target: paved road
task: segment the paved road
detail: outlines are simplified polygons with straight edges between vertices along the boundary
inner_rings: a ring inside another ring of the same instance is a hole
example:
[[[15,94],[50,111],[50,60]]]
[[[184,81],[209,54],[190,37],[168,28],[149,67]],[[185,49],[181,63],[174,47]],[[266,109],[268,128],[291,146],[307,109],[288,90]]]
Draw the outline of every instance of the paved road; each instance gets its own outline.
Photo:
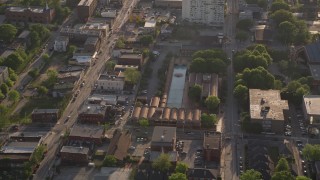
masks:
[[[55,156],[57,152],[60,148],[60,136],[66,132],[66,130],[73,126],[77,119],[78,115],[78,111],[81,106],[90,94],[93,87],[95,80],[99,77],[100,72],[104,70],[106,60],[108,60],[110,56],[109,50],[113,42],[117,37],[117,33],[128,17],[128,13],[127,12],[132,10],[131,6],[134,7],[137,1],[133,1],[127,0],[124,4],[123,8],[120,15],[116,18],[113,28],[115,33],[111,36],[109,40],[109,45],[105,39],[103,40],[101,48],[102,53],[100,54],[98,59],[95,65],[89,68],[87,73],[85,77],[86,81],[85,86],[80,89],[80,92],[75,102],[69,104],[64,113],[58,122],[50,133],[44,141],[48,147],[48,152],[47,154],[41,163],[39,168],[34,176],[34,180],[42,180],[52,173],[51,168],[55,161]],[[70,115],[71,117],[67,122],[66,119]]]
[[[227,76],[228,86],[226,106],[225,112],[227,115],[224,120],[223,129],[223,134],[222,138],[223,142],[222,160],[221,164],[222,170],[221,168],[222,179],[229,180],[235,180],[239,179],[239,176],[237,167],[238,159],[237,161],[238,155],[238,136],[237,136],[240,132],[240,128],[236,124],[238,121],[238,116],[236,102],[233,96],[234,79],[233,66],[232,62],[227,71]],[[231,42],[225,46],[225,50],[228,56],[232,59],[233,54],[232,50],[236,49],[235,32],[235,27],[238,9],[238,5],[237,1],[227,0],[227,13],[224,30],[226,36],[230,38]],[[231,141],[225,141],[224,138],[227,137],[231,137]]]

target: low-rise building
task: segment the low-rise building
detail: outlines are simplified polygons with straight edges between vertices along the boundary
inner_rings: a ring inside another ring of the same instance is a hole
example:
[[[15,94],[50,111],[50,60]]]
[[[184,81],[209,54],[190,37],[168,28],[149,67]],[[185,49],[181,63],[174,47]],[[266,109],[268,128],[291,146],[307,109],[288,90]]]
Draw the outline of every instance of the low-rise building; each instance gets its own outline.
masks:
[[[220,162],[221,150],[221,134],[217,133],[211,134],[211,133],[209,134],[205,134],[204,137],[203,145],[204,155],[204,159],[207,161],[211,161]]]
[[[60,155],[62,163],[70,163],[75,164],[73,163],[80,164],[87,164],[89,161],[89,148],[85,147],[64,146],[63,146],[61,150],[60,151]]]
[[[89,52],[93,53],[99,50],[100,46],[100,39],[97,37],[91,37],[87,38],[87,39],[84,44],[84,52]]]
[[[123,72],[127,69],[132,69],[139,70],[139,67],[138,66],[130,65],[115,65],[114,70],[116,72]]]
[[[144,32],[148,33],[152,33],[155,32],[156,26],[156,21],[154,20],[147,20],[145,23],[144,28]]]
[[[7,21],[16,22],[24,22],[39,23],[43,23],[47,24],[51,22],[54,19],[55,13],[54,9],[52,9],[47,6],[45,7],[11,7],[7,8],[5,12],[5,16]]]
[[[154,128],[152,137],[151,142],[151,150],[153,151],[157,151],[166,152],[173,151],[175,150],[176,138],[176,127],[175,127],[156,126]]]
[[[92,142],[96,145],[101,145],[104,134],[104,130],[103,126],[97,125],[89,125],[77,124],[73,126],[71,130],[68,138],[69,140],[80,141],[85,141]]]
[[[115,18],[117,15],[117,10],[113,9],[107,9],[109,10],[105,10],[101,12],[101,16],[105,18]]]
[[[67,62],[72,65],[85,66],[91,66],[92,62],[93,61],[91,60],[95,58],[97,53],[96,52],[92,53],[74,53],[72,58]]]
[[[159,7],[170,8],[176,8],[181,9],[182,7],[182,0],[156,0],[154,1],[155,5],[155,6]]]
[[[32,112],[31,116],[32,122],[41,123],[56,123],[59,118],[59,109],[34,109]]]
[[[4,83],[8,80],[9,76],[8,67],[4,66],[0,66],[0,84]]]
[[[113,75],[101,74],[98,79],[97,81],[98,89],[110,91],[114,91],[121,92],[123,90],[125,82],[125,78],[116,76],[117,75]]]
[[[82,107],[79,114],[79,121],[83,123],[90,123],[95,124],[102,123],[106,121],[105,116],[106,118],[106,107],[102,106],[99,104],[92,104],[83,106]]]
[[[302,104],[304,115],[305,120],[311,125],[315,126],[319,126],[320,124],[320,95],[306,95],[303,97],[303,101],[304,103]]]
[[[289,108],[287,100],[281,100],[280,94],[280,90],[267,90],[253,89],[249,89],[250,109],[250,117],[252,123],[258,123],[262,125],[263,131],[267,132],[282,133],[284,129],[284,121],[288,115]]]
[[[96,31],[97,33],[101,33],[103,37],[106,37],[108,35],[109,31],[109,24],[108,24],[105,22],[87,22],[86,24],[80,27],[80,29],[85,30]]]
[[[112,52],[112,56],[114,57],[118,57],[122,55],[123,54],[130,54],[131,53],[132,55],[133,51],[133,48],[119,49],[115,48]]]
[[[143,58],[142,54],[135,54],[131,53],[129,54],[121,54],[118,59],[118,64],[121,65],[135,65],[141,67],[143,63]]]
[[[88,101],[91,104],[110,105],[116,105],[118,100],[116,95],[109,95],[95,94],[91,94],[93,95],[89,96]]]
[[[67,50],[68,45],[69,41],[69,38],[65,36],[59,36],[55,39],[54,46],[54,51],[61,52],[66,52]]]
[[[102,32],[93,29],[89,29],[71,28],[65,27],[60,29],[60,34],[61,36],[65,36],[69,37],[70,42],[71,41],[78,42],[84,42],[86,41],[88,37],[96,37],[100,38],[104,36],[103,35]]]

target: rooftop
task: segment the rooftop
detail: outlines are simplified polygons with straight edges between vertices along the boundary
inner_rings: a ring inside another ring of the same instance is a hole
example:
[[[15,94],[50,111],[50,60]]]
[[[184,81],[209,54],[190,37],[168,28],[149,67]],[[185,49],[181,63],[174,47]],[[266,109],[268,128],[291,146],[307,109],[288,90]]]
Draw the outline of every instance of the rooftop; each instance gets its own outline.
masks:
[[[156,160],[162,153],[163,152],[157,151],[151,151],[150,156],[150,161],[152,162]],[[177,157],[178,155],[176,151],[168,151],[170,152],[165,153],[169,155],[169,158],[171,162],[175,162],[177,161]]]
[[[102,114],[100,115],[105,115],[106,109],[105,107],[100,105],[101,104],[90,104],[88,105],[84,105],[81,107],[80,114],[95,114],[97,115]]]
[[[212,134],[210,133],[209,135],[205,135],[204,138],[204,140],[203,145],[204,149],[220,149],[221,147],[220,141],[221,139],[221,134],[215,133],[216,134]]]
[[[152,138],[152,142],[171,142],[173,141],[171,140],[176,138],[176,127],[157,126],[155,126],[153,132]]]
[[[45,9],[46,8],[40,7],[27,7],[29,8],[23,7],[9,7],[8,10],[14,12],[23,12],[27,10],[30,10],[31,12],[38,13],[43,13]]]
[[[59,36],[54,40],[57,41],[67,41],[70,39],[66,36]]]
[[[81,0],[78,4],[78,6],[90,6],[92,4],[93,0]]]
[[[88,37],[85,42],[85,45],[89,44],[93,44],[94,45],[98,43],[99,39],[98,37]]]
[[[98,79],[98,80],[102,80],[117,81],[124,81],[124,78],[116,76],[117,75],[113,75],[101,74]]]
[[[267,119],[276,120],[284,120],[284,116],[283,111],[289,109],[287,100],[281,100],[280,94],[280,90],[265,90],[255,89],[251,89],[249,90],[250,102],[250,117],[253,119],[259,119],[263,120],[265,115],[266,120]]]
[[[115,101],[117,100],[117,96],[115,95],[108,95],[96,94],[92,94],[92,95],[88,97],[88,101]]]
[[[309,66],[310,72],[314,80],[320,81],[320,63],[319,65],[317,64],[309,64]]]
[[[4,145],[1,149],[1,153],[14,153],[18,154],[23,153],[28,154],[28,153],[32,154],[36,147],[38,146],[38,142],[8,142],[8,143]]]
[[[129,54],[124,54],[120,55],[119,59],[120,58],[123,59],[141,59],[142,57],[142,55],[140,54],[127,53]]]
[[[32,113],[33,114],[37,114],[52,113],[58,113],[59,111],[59,109],[34,109]]]
[[[303,99],[304,99],[304,103],[306,108],[306,111],[308,115],[320,115],[320,95],[305,95]]]
[[[152,20],[148,20],[150,21],[146,21],[144,27],[147,28],[155,28],[156,26],[156,21]]]
[[[88,154],[89,152],[89,148],[85,147],[81,147],[67,146],[63,146],[60,152],[70,153],[75,154]]]
[[[20,34],[18,37],[18,38],[23,39],[28,37],[30,33],[30,31],[26,30],[25,30],[21,33]]]
[[[102,126],[96,125],[83,125],[77,124],[76,126],[75,124],[73,128],[72,128],[69,136],[85,137],[94,138],[98,138],[102,137],[102,136],[104,132],[104,128]]]
[[[312,62],[315,63],[320,63],[320,42],[314,42],[316,43],[312,43],[305,46],[305,51],[308,58],[308,61],[312,63]]]

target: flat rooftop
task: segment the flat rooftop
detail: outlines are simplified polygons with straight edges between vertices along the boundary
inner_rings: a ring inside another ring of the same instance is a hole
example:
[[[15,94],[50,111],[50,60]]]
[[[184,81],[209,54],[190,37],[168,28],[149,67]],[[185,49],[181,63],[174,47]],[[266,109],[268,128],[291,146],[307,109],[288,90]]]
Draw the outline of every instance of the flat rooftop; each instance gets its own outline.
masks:
[[[124,78],[123,77],[119,77],[114,75],[101,74],[98,79],[98,80],[102,80],[117,81],[124,81]]]
[[[155,126],[153,132],[152,138],[152,142],[169,142],[171,143],[173,138],[176,138],[176,127],[157,126]]]
[[[89,148],[85,147],[81,147],[67,146],[63,146],[60,152],[68,153],[77,154],[88,154],[89,152]]]
[[[47,114],[52,113],[58,113],[59,111],[59,109],[34,109],[32,113],[33,114],[42,114],[49,113]]]
[[[141,59],[142,57],[142,55],[140,54],[122,54],[122,56],[121,54],[119,58],[124,59]]]
[[[100,105],[101,104],[86,104],[88,105],[84,105],[81,107],[80,114],[93,114],[97,115],[102,114],[100,115],[105,115],[106,109],[105,107]]]
[[[314,80],[316,80],[320,81],[320,64],[309,64],[309,67],[311,75],[312,76]]]
[[[217,134],[213,134],[205,135],[204,138],[203,145],[204,149],[220,149],[221,147],[220,143],[221,141],[221,134],[215,133]]]
[[[320,115],[320,95],[305,95],[303,99],[304,100],[304,104],[306,108],[306,111],[308,115]]]
[[[284,120],[284,116],[283,111],[289,109],[287,100],[281,100],[280,94],[280,90],[265,90],[255,89],[251,89],[249,90],[250,102],[250,115],[251,119],[259,119],[263,120],[266,115],[266,119],[275,120]],[[265,115],[262,111],[268,109],[268,111]]]
[[[9,153],[13,154],[14,153],[18,154],[22,153],[26,154],[30,153],[31,155],[35,149],[38,145],[40,143],[36,142],[17,142],[13,141],[15,142],[9,142],[2,147],[1,149],[1,153]]]
[[[94,138],[99,138],[103,135],[104,129],[102,126],[96,125],[83,125],[77,124],[72,128],[69,136],[85,137]]]

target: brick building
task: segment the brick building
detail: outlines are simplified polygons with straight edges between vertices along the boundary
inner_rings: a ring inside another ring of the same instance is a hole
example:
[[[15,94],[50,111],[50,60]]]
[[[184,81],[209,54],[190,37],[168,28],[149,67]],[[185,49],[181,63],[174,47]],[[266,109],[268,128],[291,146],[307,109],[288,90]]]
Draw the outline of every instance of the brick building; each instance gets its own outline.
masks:
[[[81,0],[77,6],[78,18],[83,21],[87,21],[89,17],[91,17],[94,13],[97,6],[97,0]]]
[[[151,150],[154,151],[158,151],[165,152],[174,151],[176,142],[176,127],[157,126],[154,127],[152,138],[151,141]]]
[[[60,151],[61,159],[62,163],[67,163],[86,164],[89,162],[89,158],[88,156],[89,152],[89,148],[85,147],[81,147],[67,146],[63,146],[61,150]]]
[[[5,11],[5,16],[8,21],[20,22],[24,22],[41,23],[47,24],[49,23],[54,19],[55,13],[54,9],[50,9],[47,5],[45,8],[39,7],[27,7],[29,8],[21,7],[11,7],[7,8],[6,13]]]
[[[102,144],[102,140],[104,133],[104,129],[102,126],[94,125],[86,125],[76,124],[78,125],[74,125],[72,129],[68,138],[69,140],[86,141],[95,143],[96,145],[100,145]]]
[[[59,109],[34,109],[31,115],[32,122],[43,123],[56,123],[59,118]]]
[[[203,145],[204,155],[204,159],[207,161],[211,161],[220,162],[221,148],[221,134],[217,134],[219,133],[215,134],[205,134],[204,137]]]
[[[106,114],[106,108],[101,106],[100,104],[91,104],[87,106],[83,106],[81,110],[80,109],[79,117],[79,121],[83,123],[89,123],[96,124],[104,122],[106,119],[105,120]]]
[[[121,65],[135,65],[141,67],[143,63],[143,56],[141,54],[137,54],[129,53],[127,54],[121,54],[118,59],[118,64]]]

